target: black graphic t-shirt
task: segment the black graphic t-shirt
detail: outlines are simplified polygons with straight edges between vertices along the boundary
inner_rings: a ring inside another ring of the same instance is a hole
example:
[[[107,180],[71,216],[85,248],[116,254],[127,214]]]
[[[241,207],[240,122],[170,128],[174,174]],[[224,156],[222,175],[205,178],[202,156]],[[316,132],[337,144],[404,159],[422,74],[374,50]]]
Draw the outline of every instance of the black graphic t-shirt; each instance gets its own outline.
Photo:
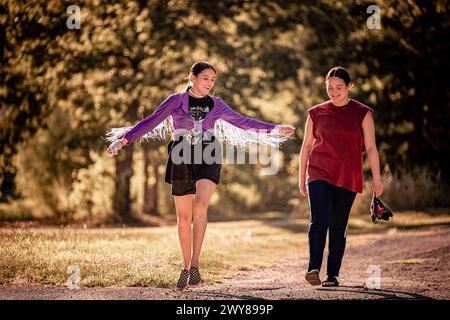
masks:
[[[210,96],[206,96],[202,98],[195,98],[191,96],[189,96],[189,115],[196,121],[202,121],[206,116],[209,111],[213,108],[214,104],[213,100]]]

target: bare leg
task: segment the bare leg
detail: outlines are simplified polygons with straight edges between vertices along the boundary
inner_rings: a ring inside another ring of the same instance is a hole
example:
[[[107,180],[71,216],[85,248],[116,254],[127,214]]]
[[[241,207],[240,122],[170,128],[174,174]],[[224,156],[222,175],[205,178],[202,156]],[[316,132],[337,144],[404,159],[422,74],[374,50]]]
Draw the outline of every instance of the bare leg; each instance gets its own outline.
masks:
[[[196,192],[194,202],[194,216],[193,239],[193,253],[190,265],[193,267],[198,267],[200,253],[202,246],[203,241],[205,234],[207,223],[207,212],[209,201],[217,186],[215,183],[210,180],[206,179],[201,179],[196,182]]]
[[[182,251],[184,263],[184,269],[188,270],[190,265],[192,243],[191,239],[192,210],[192,205],[193,195],[189,194],[190,195],[178,196],[174,196],[174,199],[177,213],[178,231],[178,235]]]

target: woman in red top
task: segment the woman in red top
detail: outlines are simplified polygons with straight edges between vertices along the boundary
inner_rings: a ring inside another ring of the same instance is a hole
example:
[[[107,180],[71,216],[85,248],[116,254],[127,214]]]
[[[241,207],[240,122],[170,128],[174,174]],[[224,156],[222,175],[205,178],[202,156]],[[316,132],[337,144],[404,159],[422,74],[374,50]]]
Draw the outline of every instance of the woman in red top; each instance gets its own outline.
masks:
[[[356,193],[363,193],[362,151],[366,152],[372,173],[374,194],[379,197],[383,191],[380,173],[379,158],[375,140],[375,132],[372,109],[353,99],[349,98],[350,75],[343,67],[335,67],[330,70],[326,77],[326,89],[330,100],[315,106],[308,110],[304,140],[300,151],[299,172],[299,188],[302,195],[308,197],[311,211],[309,231],[309,265],[305,278],[311,285],[334,286],[339,286],[338,278],[346,243],[347,227],[350,212]],[[321,282],[319,274],[321,268],[327,232],[329,232],[329,250],[327,265],[327,277],[325,281]]]

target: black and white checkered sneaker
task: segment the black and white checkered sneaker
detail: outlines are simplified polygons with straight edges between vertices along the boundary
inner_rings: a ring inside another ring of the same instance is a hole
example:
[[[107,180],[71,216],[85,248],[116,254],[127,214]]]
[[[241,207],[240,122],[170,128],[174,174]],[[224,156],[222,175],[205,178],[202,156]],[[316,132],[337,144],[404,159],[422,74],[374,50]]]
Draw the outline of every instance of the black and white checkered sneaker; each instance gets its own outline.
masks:
[[[198,285],[201,281],[201,276],[197,267],[191,267],[189,271],[189,285]]]
[[[177,288],[178,290],[182,290],[186,288],[188,284],[189,275],[189,271],[185,269],[183,269],[180,274],[177,284]]]

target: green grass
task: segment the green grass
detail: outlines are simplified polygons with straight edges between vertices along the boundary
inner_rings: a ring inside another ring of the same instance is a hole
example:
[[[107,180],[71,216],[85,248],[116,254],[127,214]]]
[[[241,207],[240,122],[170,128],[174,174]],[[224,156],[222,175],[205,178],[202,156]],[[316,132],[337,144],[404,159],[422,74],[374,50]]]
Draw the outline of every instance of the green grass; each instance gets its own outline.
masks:
[[[65,286],[68,278],[67,269],[69,265],[77,265],[81,270],[81,286],[147,286],[166,287],[173,286],[182,267],[181,254],[178,241],[176,226],[149,228],[108,228],[86,229],[69,227],[23,228],[0,228],[0,284],[33,285],[49,284]],[[207,282],[212,282],[236,275],[239,271],[250,270],[287,260],[307,258],[307,232],[309,220],[305,219],[271,219],[209,223],[203,248],[200,264],[203,277]],[[394,213],[394,220],[376,225],[372,224],[369,216],[365,217],[357,216],[350,219],[350,230],[354,232],[381,231],[391,227],[415,227],[450,224],[450,215],[446,214],[433,215],[425,213],[413,213]],[[348,237],[348,245],[353,245],[352,237]]]

